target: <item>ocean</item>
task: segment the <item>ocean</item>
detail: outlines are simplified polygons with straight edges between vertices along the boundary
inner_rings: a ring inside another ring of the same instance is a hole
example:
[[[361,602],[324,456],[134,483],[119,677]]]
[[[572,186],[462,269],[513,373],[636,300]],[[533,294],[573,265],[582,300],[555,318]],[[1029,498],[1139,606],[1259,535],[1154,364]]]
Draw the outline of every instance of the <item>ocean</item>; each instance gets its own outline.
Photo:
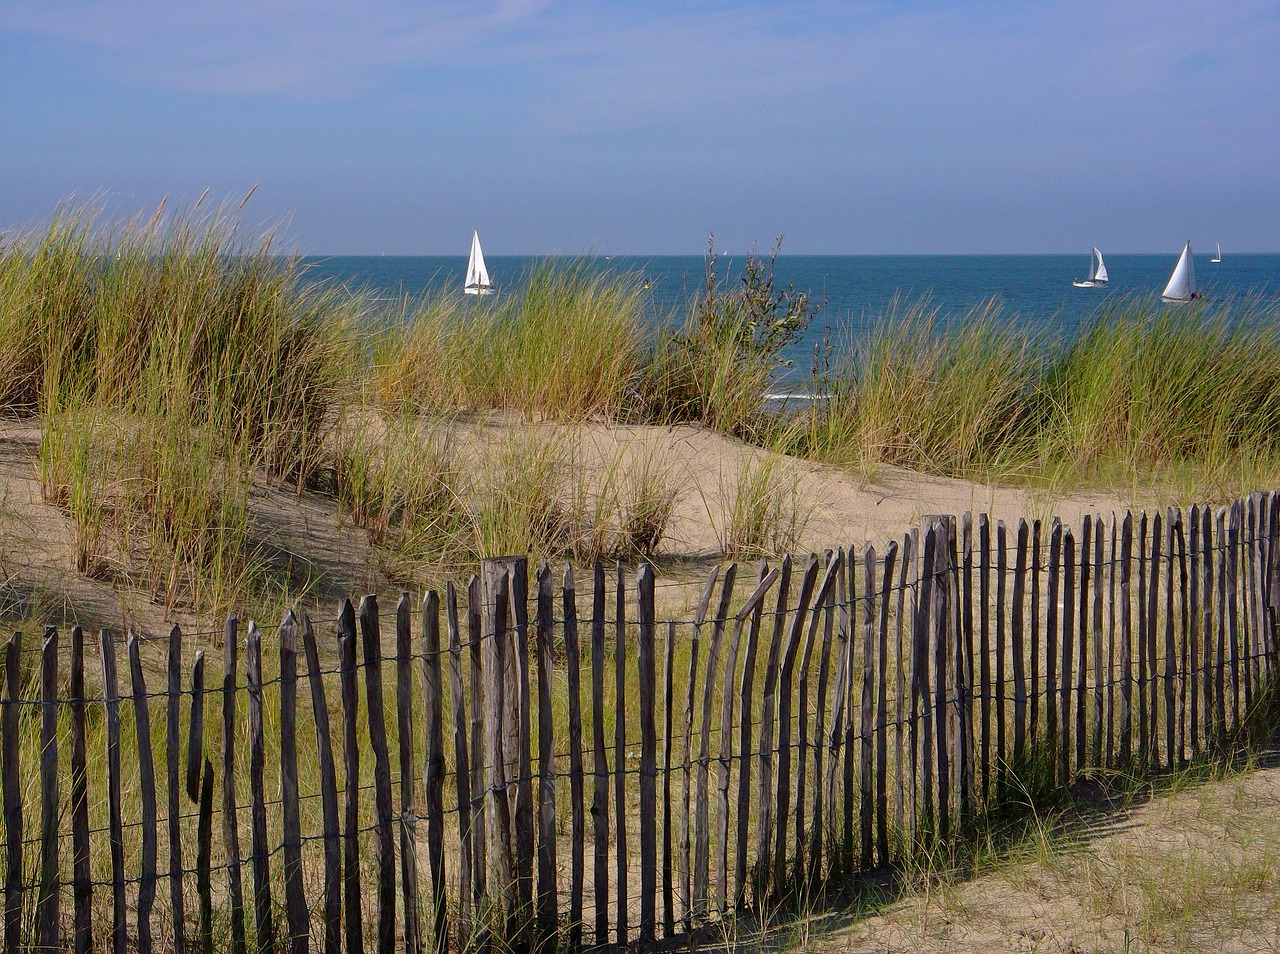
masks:
[[[927,299],[945,321],[954,320],[995,298],[1010,322],[1068,335],[1102,307],[1131,296],[1158,296],[1175,266],[1180,248],[1166,254],[1118,254],[1105,256],[1110,279],[1106,288],[1078,289],[1071,281],[1086,278],[1090,255],[988,255],[823,256],[780,256],[777,261],[775,284],[807,293],[820,310],[803,338],[794,344],[787,355],[802,373],[823,341],[848,342],[866,331],[896,298],[907,303]],[[312,278],[348,284],[375,299],[392,300],[451,290],[459,293],[466,266],[466,256],[403,257],[399,256],[316,257],[306,259]],[[701,256],[617,256],[586,258],[591,268],[639,274],[652,295],[650,310],[653,321],[682,314],[704,285],[706,262]],[[1211,253],[1195,254],[1196,283],[1211,301],[1240,300],[1252,295],[1280,299],[1280,254],[1225,254],[1221,264],[1210,264]],[[536,258],[486,256],[487,269],[498,288],[517,286]],[[727,256],[719,261],[730,281],[740,274],[744,256]]]

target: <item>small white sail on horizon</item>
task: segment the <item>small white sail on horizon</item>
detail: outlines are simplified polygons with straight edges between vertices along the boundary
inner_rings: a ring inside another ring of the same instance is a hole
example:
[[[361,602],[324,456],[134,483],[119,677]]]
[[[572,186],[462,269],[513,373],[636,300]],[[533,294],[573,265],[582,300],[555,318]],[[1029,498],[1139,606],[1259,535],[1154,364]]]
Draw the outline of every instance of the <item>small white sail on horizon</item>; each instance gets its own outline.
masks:
[[[1109,279],[1108,273],[1101,252],[1097,247],[1093,247],[1090,260],[1090,267],[1088,277],[1082,281],[1073,281],[1073,286],[1084,288],[1101,287],[1106,285]]]
[[[1186,302],[1200,297],[1196,291],[1193,255],[1189,239],[1185,245],[1169,281],[1162,294],[1162,299],[1171,302]]]
[[[494,287],[487,271],[477,231],[473,231],[473,237],[464,285],[464,293],[472,295],[490,295],[494,293]]]
[[[1216,252],[1215,256],[1211,259],[1211,263],[1216,264],[1221,263],[1222,259],[1221,247],[1219,243],[1216,246]]]

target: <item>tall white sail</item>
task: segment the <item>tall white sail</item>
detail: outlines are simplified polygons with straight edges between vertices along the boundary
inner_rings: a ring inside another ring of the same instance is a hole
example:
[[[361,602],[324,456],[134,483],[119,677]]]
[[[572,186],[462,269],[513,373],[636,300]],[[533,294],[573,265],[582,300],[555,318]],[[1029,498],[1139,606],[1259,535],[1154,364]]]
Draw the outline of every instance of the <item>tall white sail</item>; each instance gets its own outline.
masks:
[[[1195,283],[1194,266],[1190,241],[1185,246],[1169,281],[1162,294],[1162,298],[1168,301],[1187,301],[1195,297]]]
[[[1097,247],[1093,247],[1090,258],[1089,271],[1086,279],[1079,281],[1073,281],[1073,286],[1081,288],[1093,288],[1105,286],[1108,281],[1108,274],[1101,252]]]
[[[1215,256],[1211,259],[1211,263],[1220,263],[1222,260],[1221,246],[1218,243],[1216,246],[1216,252]]]
[[[493,285],[487,272],[477,231],[473,231],[473,236],[464,287],[465,294],[484,295],[493,294]]]

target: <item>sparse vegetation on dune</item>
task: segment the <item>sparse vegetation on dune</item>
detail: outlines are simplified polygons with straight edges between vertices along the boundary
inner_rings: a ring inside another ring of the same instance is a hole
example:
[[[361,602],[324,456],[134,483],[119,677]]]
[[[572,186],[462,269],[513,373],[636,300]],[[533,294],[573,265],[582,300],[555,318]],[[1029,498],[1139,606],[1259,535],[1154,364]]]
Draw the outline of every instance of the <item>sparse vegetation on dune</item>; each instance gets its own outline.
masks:
[[[438,292],[379,319],[357,293],[311,282],[301,261],[274,253],[272,235],[246,233],[234,208],[193,207],[111,223],[92,206],[70,207],[0,249],[0,406],[39,416],[43,435],[38,466],[43,496],[66,514],[68,562],[81,574],[143,586],[166,604],[223,608],[307,585],[280,576],[263,549],[253,501],[265,486],[307,487],[365,533],[390,579],[423,583],[493,554],[651,557],[661,552],[675,499],[707,492],[641,452],[583,463],[572,430],[582,425],[694,423],[776,453],[849,467],[868,480],[887,464],[930,474],[1047,485],[1170,486],[1173,498],[1237,491],[1280,480],[1280,323],[1274,302],[1170,305],[1122,300],[1070,339],[1031,333],[995,304],[946,319],[926,302],[896,303],[862,339],[836,345],[812,383],[825,399],[782,414],[763,400],[784,354],[816,314],[808,298],[774,283],[775,254],[750,257],[732,282],[709,254],[706,283],[684,315],[656,323],[639,276],[595,270],[585,260],[540,262],[495,300]],[[750,462],[706,510],[726,554],[754,554],[796,547],[809,509],[779,467]],[[539,438],[482,436],[493,422],[548,420]]]
[[[937,474],[983,479],[1048,481],[1064,488],[1093,484],[1128,486],[1162,481],[1187,485],[1187,495],[1255,486],[1253,480],[1280,477],[1280,316],[1274,303],[1251,301],[1173,306],[1137,298],[1110,306],[1072,337],[1028,332],[992,303],[944,324],[928,303],[898,304],[879,320],[865,339],[849,343],[815,385],[830,396],[793,422],[785,439],[791,452],[871,472],[884,463]]]

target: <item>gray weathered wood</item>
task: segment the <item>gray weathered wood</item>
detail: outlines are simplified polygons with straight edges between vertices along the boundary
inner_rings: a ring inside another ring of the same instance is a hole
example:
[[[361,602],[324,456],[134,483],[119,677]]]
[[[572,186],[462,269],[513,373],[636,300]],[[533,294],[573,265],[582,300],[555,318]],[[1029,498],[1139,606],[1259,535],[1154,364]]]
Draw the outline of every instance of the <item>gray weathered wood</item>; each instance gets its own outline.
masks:
[[[1202,603],[1201,626],[1201,637],[1203,661],[1202,681],[1203,699],[1203,724],[1205,745],[1209,747],[1217,744],[1217,732],[1215,718],[1215,681],[1213,677],[1214,640],[1213,617],[1213,518],[1211,509],[1207,506],[1201,509],[1200,516],[1201,599]]]
[[[238,618],[233,614],[226,619],[224,631],[224,665],[222,691],[222,727],[221,756],[222,764],[221,809],[226,868],[228,905],[230,910],[231,954],[246,954],[247,944],[239,843],[238,808],[235,781],[235,766],[237,747],[237,725],[236,718],[238,689]]]
[[[193,803],[198,803],[203,781],[202,769],[204,758],[204,730],[205,684],[204,679],[205,655],[203,650],[198,650],[193,665],[191,677],[191,704],[188,735],[186,770],[186,789],[188,797]]]
[[[876,728],[876,783],[877,853],[881,866],[890,864],[889,845],[887,725],[888,717],[887,703],[889,656],[888,645],[889,609],[897,551],[897,542],[890,541],[885,552],[882,588],[880,599],[879,640],[877,655],[878,662],[877,673],[878,678]]]
[[[1087,694],[1089,663],[1089,640],[1097,637],[1090,633],[1090,616],[1089,593],[1092,575],[1091,554],[1094,527],[1091,514],[1085,514],[1083,519],[1079,553],[1079,590],[1078,607],[1076,681],[1075,690],[1075,733],[1076,757],[1075,772],[1082,773],[1086,767],[1087,733]]]
[[[1148,707],[1147,702],[1147,634],[1153,623],[1148,612],[1149,597],[1147,579],[1147,513],[1143,511],[1138,520],[1138,675],[1138,765],[1147,766],[1149,756],[1147,720]]]
[[[636,579],[638,598],[638,679],[641,744],[639,772],[639,810],[641,882],[639,940],[641,944],[652,943],[656,936],[657,869],[656,838],[656,756],[657,740],[655,702],[656,685],[654,572],[651,565],[645,564],[639,568]],[[554,828],[554,816],[548,822]]]
[[[854,856],[856,803],[859,794],[855,785],[855,760],[860,760],[860,753],[855,753],[855,742],[860,729],[854,713],[854,687],[853,669],[858,648],[855,644],[855,624],[852,607],[857,601],[857,585],[856,559],[851,558],[855,549],[851,546],[848,552],[849,558],[844,561],[843,572],[838,574],[835,601],[840,608],[839,621],[848,662],[846,679],[841,687],[842,701],[848,712],[843,740],[842,779],[843,797],[841,801],[841,825],[838,863],[842,871],[849,872],[855,869]],[[832,775],[838,771],[833,754]],[[835,794],[831,796],[834,808]]]
[[[445,772],[439,595],[434,589],[426,593],[421,606],[423,696],[426,750],[423,776],[429,869],[431,874],[432,927],[431,948],[438,954],[448,950],[447,887],[444,855],[445,837],[443,792]],[[405,890],[405,904],[413,907],[413,920],[417,922],[418,882],[416,855],[417,841],[415,829],[409,826],[407,846],[415,857],[411,865],[402,864],[402,877],[409,878],[413,891]],[[408,597],[402,597],[403,613],[397,612],[397,633],[403,632],[403,649],[398,649],[399,658],[406,659],[412,651],[409,620],[410,611]],[[412,738],[412,723],[410,718],[401,718],[401,728]],[[408,697],[411,679],[407,670],[400,679]],[[450,620],[451,627],[456,631],[456,617]]]
[[[730,563],[723,576],[720,604],[714,618],[708,650],[702,697],[698,760],[695,790],[694,827],[693,896],[695,912],[698,917],[706,917],[709,913],[709,782],[711,726],[721,643],[732,597],[736,566]]]
[[[1104,690],[1103,649],[1104,638],[1103,627],[1103,600],[1104,526],[1100,515],[1094,519],[1092,547],[1092,565],[1093,587],[1092,592],[1093,712],[1091,758],[1093,767],[1103,767]]]
[[[140,880],[135,904],[136,916],[136,948],[139,954],[150,954],[152,947],[151,913],[155,897],[157,877],[157,817],[155,775],[151,741],[148,697],[142,668],[137,634],[131,630],[127,642],[130,668],[132,697],[134,706],[141,806],[141,837]]]
[[[483,723],[484,743],[482,764],[485,768],[484,790],[487,794],[485,812],[488,841],[488,905],[491,930],[497,931],[502,928],[504,920],[513,916],[516,903],[511,834],[511,819],[503,722],[508,711],[507,701],[506,654],[511,649],[507,632],[510,578],[505,564],[500,561],[488,560],[482,562],[482,621],[484,704],[485,719]]]
[[[1074,535],[1070,528],[1065,527],[1063,537],[1063,618],[1062,663],[1059,682],[1061,699],[1059,719],[1059,776],[1064,782],[1070,778],[1071,769],[1072,689],[1074,683],[1076,599],[1076,552]]]
[[[56,952],[60,943],[60,926],[59,829],[60,797],[58,771],[57,714],[58,637],[56,628],[48,628],[45,633],[41,656],[40,750],[40,788],[41,810],[40,841],[40,875],[36,898],[35,935],[37,947]]]
[[[571,836],[569,947],[576,950],[582,944],[585,839],[584,776],[581,706],[581,656],[577,612],[575,579],[572,566],[567,566],[564,572],[562,587],[564,642],[568,696],[568,718]],[[668,863],[666,872],[669,889],[669,833],[667,847]],[[669,826],[669,796],[664,801]],[[669,738],[667,763],[669,768]]]
[[[169,634],[167,669],[166,725],[167,817],[169,860],[169,885],[174,954],[182,954],[185,949],[185,928],[181,834],[181,763],[180,712],[182,672],[182,639],[180,627],[173,625]]]
[[[758,609],[765,595],[777,578],[777,571],[768,572],[762,565],[760,579],[755,590],[736,616],[733,635],[729,643],[724,667],[720,729],[720,747],[717,765],[717,835],[718,853],[716,902],[720,910],[724,910],[729,893],[728,884],[729,806],[728,794],[734,741],[733,725],[734,705],[736,698],[734,680],[738,650],[746,623]],[[744,710],[744,718],[749,718],[749,710]]]
[[[981,798],[984,803],[989,799],[991,766],[990,754],[991,740],[991,674],[990,619],[992,614],[990,576],[990,522],[988,514],[982,512],[978,517],[979,608],[978,689],[980,699],[979,760],[982,779],[981,788]],[[997,618],[1001,615],[1002,606],[996,609]]]
[[[72,732],[71,776],[72,849],[73,857],[74,950],[79,954],[87,954],[92,948],[92,890],[90,862],[86,736],[86,714],[84,664],[84,635],[81,627],[76,626],[71,630],[70,701]]]
[[[309,940],[309,915],[303,884],[302,851],[297,758],[297,647],[298,625],[292,610],[286,612],[280,630],[280,787],[282,806],[285,904],[290,950],[295,954],[306,954]]]
[[[1056,516],[1052,521],[1049,542],[1044,664],[1045,686],[1045,736],[1047,765],[1056,779],[1058,764],[1057,751],[1061,728],[1058,719],[1059,702],[1058,679],[1058,654],[1060,617],[1059,610],[1061,595],[1060,580],[1063,537],[1063,526]]]
[[[827,604],[833,592],[829,589],[821,599],[817,599],[810,608],[811,620],[796,669],[797,699],[794,809],[795,837],[792,883],[797,889],[808,886],[812,877],[816,876],[806,857],[806,796],[807,790],[810,711],[809,698],[809,680],[814,646],[818,629],[829,616]],[[839,552],[827,550],[825,556],[829,571],[834,568],[835,580],[839,579],[843,571],[843,561]]]
[[[1147,764],[1154,768],[1160,765],[1158,729],[1160,707],[1157,698],[1157,660],[1160,568],[1162,557],[1162,515],[1157,511],[1152,522],[1152,538],[1147,603],[1147,613],[1148,623],[1143,650],[1146,654],[1146,665],[1148,684],[1144,704],[1148,712]]]
[[[1024,676],[1024,596],[1027,562],[1028,527],[1025,519],[1020,519],[1017,531],[1014,574],[1012,588],[1012,602],[1010,636],[1010,647],[1014,696],[1014,718],[1013,763],[1020,767],[1025,754],[1027,711],[1027,691]]]
[[[837,592],[846,577],[844,549],[837,549],[834,558],[841,564],[837,574],[837,584],[821,607],[823,618],[823,636],[819,657],[819,666],[816,699],[813,709],[813,732],[810,746],[813,756],[813,779],[812,820],[806,853],[802,845],[798,845],[798,859],[803,859],[806,876],[812,883],[821,879],[823,868],[822,854],[824,842],[823,766],[825,722],[830,668],[830,656],[835,627]],[[802,744],[800,777],[804,778],[803,760],[804,747]],[[804,708],[806,715],[801,722],[809,722],[808,709]],[[834,836],[835,828],[833,823],[830,831]],[[803,798],[797,801],[803,807]],[[805,672],[810,668],[806,663]]]
[[[259,952],[276,950],[274,915],[272,907],[264,772],[265,768],[261,636],[255,624],[251,621],[247,641],[248,707],[250,739],[251,833],[255,916]]]
[[[662,830],[663,834],[662,877],[663,909],[663,937],[669,939],[675,934],[675,903],[672,834],[672,798],[671,787],[673,732],[675,621],[669,621],[666,628],[663,671],[664,729],[662,746],[663,752]],[[571,935],[571,946],[576,946],[577,942]]]
[[[994,609],[995,615],[995,671],[993,691],[995,695],[995,768],[997,779],[1003,779],[1011,755],[1007,746],[1006,699],[1008,695],[1008,686],[1006,680],[1006,636],[1007,632],[1006,595],[1008,572],[1007,530],[1004,521],[998,521],[996,528],[996,593]]]
[[[860,868],[868,871],[873,865],[873,823],[874,819],[873,782],[875,672],[874,638],[876,614],[876,555],[873,547],[869,545],[864,549],[862,670],[860,716]]]
[[[1168,508],[1165,524],[1165,601],[1163,689],[1165,708],[1165,766],[1172,769],[1180,760],[1176,749],[1177,743],[1176,673],[1177,663],[1174,623],[1174,564],[1175,560],[1174,539],[1175,509]]]
[[[538,946],[545,949],[554,948],[558,926],[556,815],[555,794],[556,780],[555,747],[552,702],[554,619],[554,592],[552,572],[544,559],[539,565],[536,574],[537,596],[536,633],[538,696],[538,760],[537,824],[538,830],[537,857],[537,888]]]
[[[1217,599],[1215,672],[1214,676],[1215,714],[1216,735],[1219,746],[1225,748],[1230,730],[1228,715],[1229,706],[1227,680],[1226,604],[1228,598],[1226,553],[1227,547],[1226,524],[1226,509],[1219,506],[1215,512],[1214,550],[1216,555]]]
[[[791,571],[791,559],[789,555],[783,558],[780,568],[780,575],[761,698],[760,737],[759,801],[757,806],[756,857],[753,897],[756,908],[761,909],[770,890],[771,858],[773,826],[774,788],[774,718],[783,632],[788,609]]]
[[[1189,676],[1194,657],[1189,648],[1189,632],[1191,617],[1188,588],[1187,543],[1184,530],[1184,519],[1181,511],[1177,510],[1174,531],[1178,563],[1180,615],[1180,656],[1178,664],[1178,730],[1177,751],[1180,764],[1185,763],[1188,751],[1187,744],[1188,698],[1190,681]]]
[[[1240,506],[1238,502],[1232,504],[1229,511],[1226,541],[1225,566],[1225,579],[1228,654],[1230,661],[1230,679],[1231,687],[1230,712],[1232,728],[1237,730],[1241,723],[1241,687],[1238,600],[1238,556],[1241,520]]]
[[[22,871],[23,849],[23,818],[19,771],[19,708],[21,696],[21,633],[15,630],[5,646],[5,689],[2,713],[0,717],[0,763],[5,829],[6,863],[4,894],[4,954],[17,954],[22,941],[23,883]],[[121,924],[117,919],[114,936],[118,946],[122,933]],[[116,881],[123,891],[122,872]],[[118,787],[120,774],[117,767],[116,782]],[[117,950],[123,952],[124,948],[117,946]]]
[[[468,717],[462,672],[461,637],[457,593],[454,583],[450,580],[446,584],[446,611],[451,708],[454,730],[455,784],[459,842],[458,865],[458,949],[466,951],[471,938],[473,882],[473,826],[470,751],[468,740]]]
[[[778,731],[777,774],[777,789],[774,832],[772,888],[774,895],[779,895],[787,888],[786,867],[787,834],[791,808],[791,720],[793,675],[805,619],[816,582],[819,564],[817,555],[811,555],[803,578],[799,597],[791,621],[780,669],[777,726]],[[829,573],[839,566],[833,560],[828,567]]]
[[[504,724],[509,772],[514,764],[515,778],[508,778],[508,792],[514,792],[513,825],[516,867],[516,917],[511,936],[517,946],[522,948],[531,946],[533,921],[534,816],[531,742],[532,738],[528,609],[529,577],[528,560],[522,556],[505,560],[508,569],[511,630],[507,644],[506,669],[508,676]],[[516,744],[514,762],[511,756],[511,740]]]
[[[99,647],[102,666],[105,719],[105,752],[107,776],[108,832],[111,863],[112,895],[112,950],[118,954],[126,954],[128,941],[126,885],[124,855],[120,742],[120,703],[115,645],[112,634],[106,628],[99,631]],[[5,764],[5,772],[8,779],[9,766]]]
[[[1106,713],[1105,742],[1106,750],[1104,763],[1105,767],[1115,767],[1115,743],[1116,729],[1115,722],[1116,652],[1117,628],[1116,622],[1118,566],[1118,552],[1117,545],[1118,521],[1114,510],[1111,515],[1108,579],[1108,608],[1106,678]]]
[[[762,619],[763,602],[758,602],[752,611],[748,632],[739,689],[740,720],[738,742],[740,761],[738,778],[734,908],[739,911],[746,906],[749,825],[751,817],[750,802],[753,750],[754,686],[759,636]],[[760,578],[764,579],[768,574],[767,562],[761,561]],[[669,633],[667,650],[669,657],[671,639]]]
[[[973,533],[971,512],[965,511],[961,523],[961,546],[962,556],[959,598],[960,631],[956,649],[956,677],[959,723],[958,729],[960,798],[960,817],[965,825],[973,816],[973,797],[975,785],[975,762],[973,689],[974,681],[973,570]]]
[[[595,944],[600,947],[608,943],[609,903],[608,847],[609,837],[609,776],[605,738],[604,714],[605,600],[605,580],[603,563],[597,561],[594,567],[591,640],[593,796],[590,810],[593,823],[593,879]],[[684,815],[687,825],[687,810]]]
[[[197,857],[197,892],[199,903],[198,937],[200,954],[213,954],[212,875],[211,855],[212,847],[213,781],[213,770],[210,761],[205,757],[200,786],[198,804]]]
[[[1201,602],[1200,589],[1201,583],[1200,562],[1202,557],[1200,544],[1201,522],[1199,506],[1192,504],[1189,517],[1189,592],[1190,616],[1188,622],[1189,644],[1189,715],[1190,753],[1193,758],[1200,756],[1201,704],[1200,668],[1202,658],[1200,641]]]
[[[360,789],[358,731],[359,703],[359,685],[357,673],[355,610],[349,600],[344,600],[340,609],[337,628],[340,663],[340,679],[343,721],[344,777],[343,882],[345,950],[350,954],[360,954],[363,950],[363,915],[359,843],[360,838],[359,799]]]
[[[325,954],[341,954],[341,839],[335,765],[332,746],[330,718],[317,644],[310,617],[304,614],[302,622],[302,632],[316,737],[318,770],[322,811],[324,866],[323,897],[324,942],[323,947]]]
[[[1121,525],[1120,582],[1119,592],[1120,608],[1120,637],[1118,650],[1119,656],[1120,701],[1119,756],[1122,765],[1128,765],[1132,754],[1132,695],[1133,691],[1132,664],[1131,600],[1130,591],[1131,582],[1133,530],[1131,513],[1126,509]]]
[[[361,599],[359,613],[369,741],[374,757],[375,857],[377,869],[377,949],[384,954],[393,954],[396,941],[396,926],[395,853],[393,827],[392,789],[384,704],[380,624],[376,597],[368,595]]]
[[[1029,556],[1030,562],[1030,590],[1029,637],[1028,641],[1030,689],[1028,695],[1029,708],[1028,735],[1032,741],[1039,739],[1039,702],[1042,689],[1040,660],[1041,634],[1041,612],[1040,604],[1043,552],[1041,536],[1041,520],[1032,521],[1031,547]]]
[[[937,827],[939,837],[944,845],[950,837],[951,803],[951,752],[949,743],[948,710],[949,666],[950,580],[952,571],[948,533],[948,522],[944,519],[935,519],[933,529],[936,538],[935,549],[935,576],[931,600],[932,626],[930,635],[934,669],[934,735],[936,743]]]
[[[406,954],[416,954],[423,949],[422,927],[419,910],[419,878],[417,856],[417,826],[418,808],[416,798],[413,711],[411,607],[408,592],[402,592],[396,606],[395,631],[396,717],[400,799],[400,880],[404,907],[403,944]],[[426,619],[424,606],[424,640]],[[424,656],[424,671],[428,662]],[[443,851],[442,841],[438,846]]]
[[[838,577],[835,604],[837,611],[837,670],[832,702],[832,723],[827,745],[829,756],[824,787],[825,799],[830,808],[832,842],[839,842],[838,850],[833,850],[832,869],[848,870],[853,849],[853,801],[847,785],[840,785],[841,769],[853,769],[849,750],[851,746],[850,727],[846,728],[845,721],[852,722],[850,681],[852,673],[852,636],[849,591],[850,559],[844,560],[844,572]],[[841,825],[838,831],[835,816],[837,798],[842,789],[845,797],[842,804]],[[847,817],[843,810],[846,805],[848,810]],[[744,705],[744,713],[750,710]]]
[[[937,536],[932,525],[926,524],[922,529],[922,555],[913,638],[912,683],[913,777],[918,778],[917,793],[916,832],[923,839],[932,840],[936,834],[934,807],[934,715],[931,688],[930,658],[931,619],[937,564]]]
[[[487,800],[485,785],[485,684],[483,671],[485,652],[482,584],[478,575],[474,574],[468,579],[467,598],[467,614],[469,670],[470,745],[471,793],[472,902],[477,922],[483,926],[487,918],[488,891],[487,878],[488,863]]]
[[[21,632],[15,631],[5,645],[5,691],[0,726],[0,762],[5,828],[6,862],[4,893],[4,954],[17,954],[22,941],[23,883],[23,818],[19,771],[19,701],[22,695],[21,680]],[[116,951],[123,952],[124,948],[119,946],[123,929],[119,917],[115,925]],[[123,873],[115,880],[120,887],[119,895],[123,892]],[[119,774],[117,757],[116,785],[118,789]],[[117,913],[122,916],[122,910],[117,907]],[[117,733],[118,737],[118,709],[117,705]]]
[[[620,558],[615,565],[615,618],[614,669],[615,681],[614,758],[614,810],[617,821],[615,828],[615,866],[616,889],[615,918],[616,940],[621,947],[629,942],[629,916],[630,899],[628,887],[629,866],[626,791],[626,727],[627,719],[626,682],[626,588],[624,563]]]

